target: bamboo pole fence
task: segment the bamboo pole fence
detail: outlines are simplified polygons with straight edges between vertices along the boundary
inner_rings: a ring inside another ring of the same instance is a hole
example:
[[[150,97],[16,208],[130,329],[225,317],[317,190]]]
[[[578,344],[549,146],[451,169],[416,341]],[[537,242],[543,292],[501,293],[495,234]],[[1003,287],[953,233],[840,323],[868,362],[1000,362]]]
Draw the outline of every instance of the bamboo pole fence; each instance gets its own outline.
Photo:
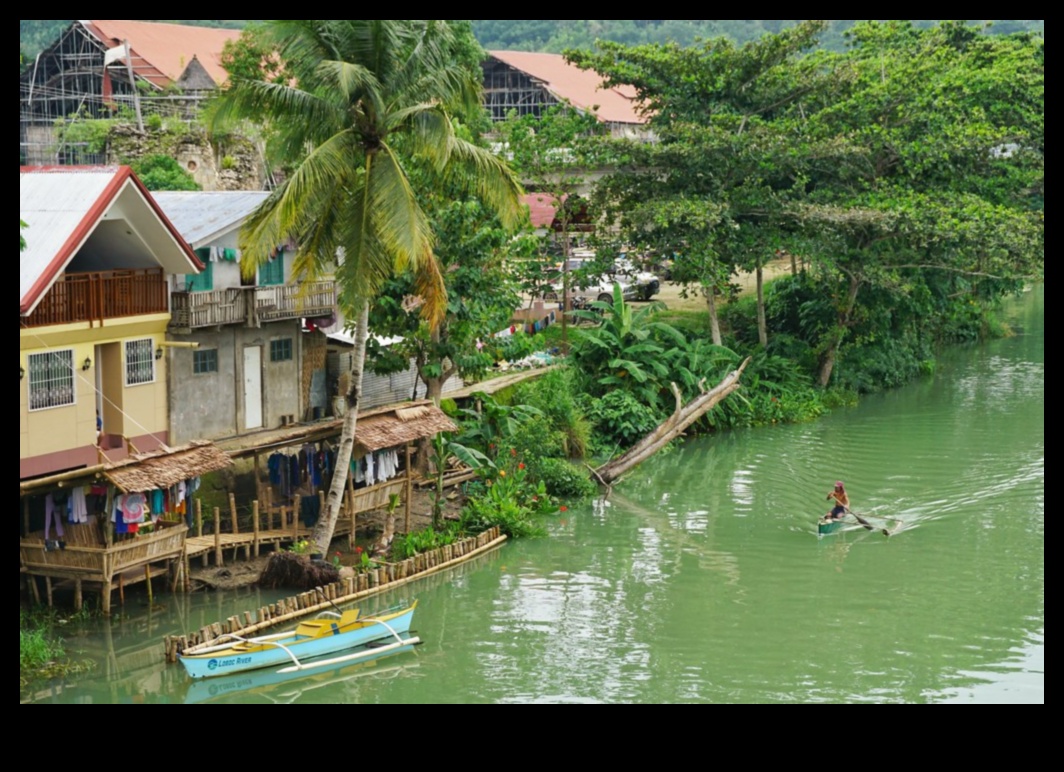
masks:
[[[332,609],[334,604],[353,603],[403,586],[431,575],[447,570],[495,549],[505,543],[507,537],[496,527],[468,539],[421,554],[397,564],[380,564],[375,568],[321,588],[284,599],[253,612],[248,611],[180,636],[167,636],[164,640],[166,663],[175,664],[183,653],[195,653],[196,647],[206,647],[226,634],[248,638],[278,625],[288,623]]]

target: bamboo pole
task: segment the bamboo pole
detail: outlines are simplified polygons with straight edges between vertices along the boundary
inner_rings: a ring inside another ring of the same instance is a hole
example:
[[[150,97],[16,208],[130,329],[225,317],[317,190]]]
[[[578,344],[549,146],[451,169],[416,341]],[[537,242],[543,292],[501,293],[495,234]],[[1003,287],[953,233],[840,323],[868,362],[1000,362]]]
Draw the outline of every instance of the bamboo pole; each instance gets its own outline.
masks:
[[[221,516],[219,507],[214,507],[214,536],[215,556],[216,566],[221,568],[224,564],[224,558],[222,553],[221,540]]]
[[[412,502],[413,484],[412,457],[411,444],[407,443],[405,450],[406,476],[405,497],[405,514],[404,533],[409,535],[411,530]]]
[[[240,534],[238,519],[238,516],[235,493],[229,493],[229,499],[230,511],[232,523],[232,532],[235,536]]]
[[[202,501],[201,499],[197,499],[195,503],[196,513],[196,531],[198,539],[203,537],[203,524]]]
[[[252,503],[253,521],[253,553],[255,558],[260,557],[260,508],[259,501],[257,500]]]
[[[299,543],[299,521],[301,510],[302,497],[298,495],[295,495],[292,511],[292,530],[294,543]]]
[[[151,566],[149,564],[145,566],[145,579],[147,586],[148,593],[149,607],[153,606],[153,592],[151,572]]]

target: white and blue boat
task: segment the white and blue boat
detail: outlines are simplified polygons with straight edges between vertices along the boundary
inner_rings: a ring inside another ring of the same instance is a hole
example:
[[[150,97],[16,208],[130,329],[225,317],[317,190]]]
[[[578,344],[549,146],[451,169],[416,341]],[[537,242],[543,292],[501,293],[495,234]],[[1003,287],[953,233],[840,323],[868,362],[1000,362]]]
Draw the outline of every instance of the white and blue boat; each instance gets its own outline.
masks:
[[[420,644],[420,639],[409,634],[417,602],[407,607],[399,607],[371,617],[362,617],[360,611],[326,612],[314,619],[300,623],[294,630],[274,635],[248,638],[232,635],[224,636],[206,645],[188,649],[178,658],[192,679],[216,678],[269,668],[281,668],[277,673],[288,674],[372,659]]]

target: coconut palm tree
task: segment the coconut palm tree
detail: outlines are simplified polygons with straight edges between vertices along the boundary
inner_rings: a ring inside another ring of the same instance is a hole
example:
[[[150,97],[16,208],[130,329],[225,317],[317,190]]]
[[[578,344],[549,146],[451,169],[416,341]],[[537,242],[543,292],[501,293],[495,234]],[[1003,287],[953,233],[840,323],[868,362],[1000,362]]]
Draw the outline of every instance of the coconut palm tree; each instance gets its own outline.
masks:
[[[442,180],[457,181],[497,213],[507,225],[516,226],[521,211],[519,183],[502,159],[456,136],[452,116],[460,110],[480,110],[480,82],[477,69],[460,64],[469,44],[447,20],[270,20],[259,32],[273,45],[289,76],[285,82],[273,83],[267,78],[235,81],[222,93],[214,113],[215,126],[242,119],[261,123],[269,137],[271,156],[291,169],[286,178],[247,223],[240,238],[244,271],[250,274],[282,244],[292,239],[299,245],[292,271],[305,282],[335,273],[342,308],[356,323],[354,364],[336,469],[347,469],[353,452],[368,330],[368,309],[385,281],[398,272],[413,271],[425,318],[436,324],[446,312],[446,290],[433,250],[433,232],[412,188],[405,166],[416,161]],[[336,474],[312,541],[324,554],[333,537],[344,494],[346,474]]]

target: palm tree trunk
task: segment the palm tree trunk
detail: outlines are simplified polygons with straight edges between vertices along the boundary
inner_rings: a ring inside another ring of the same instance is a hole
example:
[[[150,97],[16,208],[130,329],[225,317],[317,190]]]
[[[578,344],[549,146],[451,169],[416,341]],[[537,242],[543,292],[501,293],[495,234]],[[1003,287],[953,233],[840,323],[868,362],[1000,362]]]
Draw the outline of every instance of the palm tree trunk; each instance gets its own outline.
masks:
[[[342,508],[347,482],[347,474],[353,454],[359,409],[361,403],[366,352],[369,330],[369,304],[367,300],[360,300],[361,306],[356,324],[352,368],[351,389],[347,397],[347,408],[334,470],[334,475],[324,510],[313,532],[312,541],[320,554],[328,554]]]

